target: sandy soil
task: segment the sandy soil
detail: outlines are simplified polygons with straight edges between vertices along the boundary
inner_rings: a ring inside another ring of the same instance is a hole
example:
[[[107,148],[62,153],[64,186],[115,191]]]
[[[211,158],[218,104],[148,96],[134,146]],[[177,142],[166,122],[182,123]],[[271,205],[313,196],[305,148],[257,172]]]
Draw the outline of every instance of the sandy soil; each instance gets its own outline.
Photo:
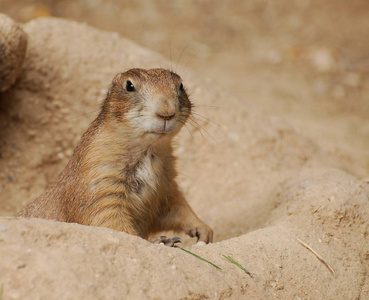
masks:
[[[28,36],[28,47],[22,73],[16,84],[0,96],[0,216],[0,256],[7,258],[1,261],[0,284],[4,299],[23,299],[29,297],[37,299],[238,299],[242,298],[313,299],[369,299],[368,267],[369,263],[369,188],[365,178],[369,178],[368,122],[369,104],[368,41],[365,37],[369,26],[365,13],[369,5],[362,1],[354,1],[349,5],[342,1],[327,5],[316,1],[247,2],[187,3],[194,11],[177,4],[165,5],[161,2],[152,2],[145,9],[143,1],[130,5],[109,1],[103,7],[100,1],[37,2],[1,0],[0,10],[21,22],[43,15],[56,15],[87,22],[101,28],[120,32],[121,37],[116,33],[104,32],[85,25],[59,19],[38,19],[25,23],[23,27]],[[190,123],[177,139],[177,150],[180,184],[193,208],[215,231],[215,243],[207,246],[192,246],[191,250],[220,266],[219,270],[181,251],[150,244],[139,238],[105,229],[41,220],[26,220],[9,217],[37,196],[65,165],[78,139],[96,114],[107,87],[115,74],[132,66],[172,68],[182,75],[196,105],[196,119],[201,128]],[[299,243],[298,238],[317,251],[334,270],[334,274],[311,252]],[[252,273],[252,278],[222,257],[229,254]],[[134,40],[147,48],[139,46],[124,37]],[[161,52],[168,60],[151,50]],[[192,62],[193,52],[198,57]]]

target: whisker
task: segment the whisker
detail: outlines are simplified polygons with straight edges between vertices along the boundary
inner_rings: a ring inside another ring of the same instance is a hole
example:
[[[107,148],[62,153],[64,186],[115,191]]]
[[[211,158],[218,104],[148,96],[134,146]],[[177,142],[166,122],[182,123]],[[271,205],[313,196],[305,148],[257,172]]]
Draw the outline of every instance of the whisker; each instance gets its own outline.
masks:
[[[198,131],[199,131],[203,138],[205,138],[205,137],[202,132],[203,130],[215,143],[219,144],[218,143],[214,137],[202,126],[196,121],[192,115],[190,115],[188,119],[189,123],[190,124]]]
[[[218,129],[220,129],[220,126],[212,121],[208,118],[194,111],[193,110],[191,114],[196,115],[196,117],[200,117],[201,118],[206,122],[214,126]],[[193,117],[195,117],[194,115]]]
[[[197,56],[196,54],[192,54],[192,55],[188,61],[184,66],[183,64],[183,70],[180,72],[185,73],[189,66],[193,63],[196,58],[197,60]]]
[[[227,110],[227,108],[226,107],[211,105],[204,105],[200,104],[200,105],[194,103],[196,102],[192,100],[193,104],[193,107],[199,108],[197,107],[211,108],[222,109]]]
[[[201,125],[200,124],[194,117],[195,116],[190,115],[192,116],[189,116],[189,121],[193,122],[196,126],[195,128],[198,130],[203,129],[203,126]]]
[[[188,124],[192,125],[195,129],[195,130],[201,134],[202,138],[204,138],[205,140],[205,138],[202,131],[203,128],[191,119],[189,119]]]
[[[191,131],[188,127],[187,125],[188,125],[186,121],[187,120],[184,120],[180,118],[178,121],[181,125],[182,123],[182,126],[184,126],[190,135],[192,139],[194,139],[193,135]],[[181,115],[180,113],[180,117],[184,117],[187,115]]]
[[[193,134],[192,133],[188,127],[186,122],[184,122],[182,123],[190,135],[192,139],[193,141],[194,139]]]
[[[171,43],[171,39],[169,40],[169,44],[170,58],[170,70],[173,71],[173,67],[172,52]]]
[[[176,63],[175,72],[177,72],[177,69],[180,61],[184,52],[187,47],[187,44],[182,50]]]

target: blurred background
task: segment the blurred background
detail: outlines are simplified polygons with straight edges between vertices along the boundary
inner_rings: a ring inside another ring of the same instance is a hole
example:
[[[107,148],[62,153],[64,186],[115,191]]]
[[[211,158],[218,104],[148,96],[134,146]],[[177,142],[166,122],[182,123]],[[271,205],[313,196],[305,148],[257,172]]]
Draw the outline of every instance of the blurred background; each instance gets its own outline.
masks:
[[[218,88],[231,93],[243,101],[259,106],[269,113],[288,118],[295,127],[328,148],[337,140],[336,148],[347,147],[345,153],[350,153],[350,147],[363,153],[363,163],[369,167],[367,152],[369,146],[369,0],[334,1],[304,0],[207,1],[189,0],[177,1],[163,0],[159,1],[93,0],[0,0],[0,12],[7,14],[18,22],[26,22],[34,18],[47,16],[60,17],[86,23],[99,29],[118,32],[121,36],[159,53],[170,60],[174,70],[179,63],[178,73],[185,72],[187,68],[193,70],[196,76],[209,77]]]

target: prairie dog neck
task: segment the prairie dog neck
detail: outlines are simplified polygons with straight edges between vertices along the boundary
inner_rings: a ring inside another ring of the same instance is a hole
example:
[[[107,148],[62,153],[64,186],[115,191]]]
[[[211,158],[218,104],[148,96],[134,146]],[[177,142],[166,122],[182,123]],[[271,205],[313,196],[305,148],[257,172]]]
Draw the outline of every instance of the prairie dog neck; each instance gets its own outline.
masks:
[[[145,159],[147,157],[156,162],[161,161],[163,162],[172,156],[172,147],[170,142],[170,138],[164,137],[159,140],[150,141],[148,138],[138,139],[127,139],[127,136],[118,131],[102,128],[91,143],[89,148],[84,157],[82,166],[85,166],[89,172],[93,172],[93,176],[96,177],[97,173],[104,173],[108,168],[110,171],[114,170],[122,175],[126,172],[129,173],[134,172],[131,170],[138,167]]]

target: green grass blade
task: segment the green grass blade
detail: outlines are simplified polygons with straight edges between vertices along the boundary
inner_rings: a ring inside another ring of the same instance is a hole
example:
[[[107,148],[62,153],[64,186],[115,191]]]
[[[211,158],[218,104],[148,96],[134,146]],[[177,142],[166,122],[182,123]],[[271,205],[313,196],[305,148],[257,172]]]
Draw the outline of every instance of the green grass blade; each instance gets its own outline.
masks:
[[[178,247],[182,250],[196,257],[197,258],[206,262],[218,269],[221,270],[223,270],[220,267],[211,262],[210,262],[207,260],[195,254],[190,251],[183,248]]]
[[[253,275],[241,265],[231,257],[229,256],[223,255],[224,257],[232,263],[239,267],[241,269],[247,274],[251,277],[253,277]]]

